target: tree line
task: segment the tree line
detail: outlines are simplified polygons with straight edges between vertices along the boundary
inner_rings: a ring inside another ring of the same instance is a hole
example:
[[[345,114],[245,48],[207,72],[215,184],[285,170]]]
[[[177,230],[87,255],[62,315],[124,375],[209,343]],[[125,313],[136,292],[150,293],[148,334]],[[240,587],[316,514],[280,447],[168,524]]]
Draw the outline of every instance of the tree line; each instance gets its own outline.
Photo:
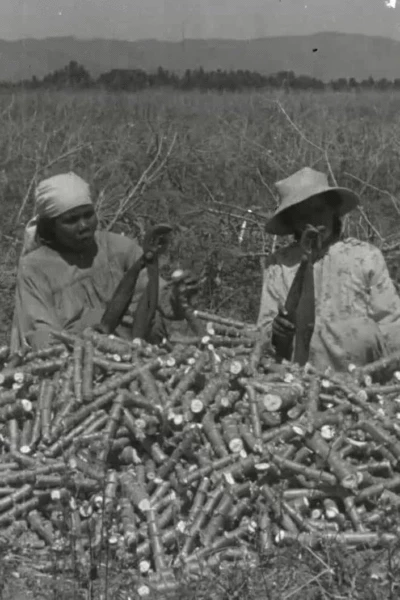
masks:
[[[166,87],[183,90],[224,91],[241,91],[247,89],[259,90],[269,88],[276,88],[290,90],[319,90],[352,91],[373,89],[380,90],[400,90],[400,79],[389,80],[385,78],[376,80],[371,77],[361,81],[351,78],[340,78],[327,83],[313,77],[305,75],[296,76],[293,71],[283,71],[270,75],[263,75],[257,72],[246,70],[220,70],[206,71],[202,68],[194,69],[189,69],[180,75],[160,67],[154,72],[150,73],[140,69],[113,69],[93,79],[87,68],[72,60],[68,65],[61,69],[53,71],[42,78],[35,77],[15,83],[4,81],[0,83],[1,88],[43,89],[83,89],[98,88],[113,91],[125,91],[134,92],[149,88]]]

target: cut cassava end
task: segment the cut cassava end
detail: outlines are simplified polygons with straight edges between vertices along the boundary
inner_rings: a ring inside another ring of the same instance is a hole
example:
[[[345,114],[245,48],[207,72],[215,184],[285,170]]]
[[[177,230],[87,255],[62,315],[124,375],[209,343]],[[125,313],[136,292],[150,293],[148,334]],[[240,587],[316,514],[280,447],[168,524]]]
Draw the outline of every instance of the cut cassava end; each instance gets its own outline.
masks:
[[[394,534],[390,513],[400,505],[399,433],[393,419],[397,409],[398,382],[391,380],[365,387],[365,377],[359,385],[352,375],[317,373],[311,367],[301,368],[288,362],[277,365],[272,358],[263,357],[256,372],[249,367],[253,346],[235,345],[231,342],[257,339],[235,326],[215,323],[211,340],[169,348],[121,341],[101,334],[64,337],[67,353],[28,355],[28,362],[22,357],[17,369],[4,368],[0,396],[0,504],[0,536],[15,520],[26,523],[42,545],[63,547],[71,534],[74,548],[83,562],[106,548],[130,561],[135,581],[152,584],[168,574],[172,563],[185,574],[194,573],[198,565],[218,566],[221,560],[236,560],[242,553],[300,539],[322,542],[334,534],[352,546],[360,540],[381,544],[385,534]],[[70,502],[71,520],[64,535],[54,525],[55,541],[46,525],[52,510],[60,512]],[[79,345],[83,347],[82,378],[82,402],[76,391],[74,352]],[[87,340],[93,345],[87,353],[95,368],[84,386]],[[267,410],[262,401],[269,394],[284,400]],[[102,521],[111,526],[102,538]],[[373,538],[359,538],[366,528]],[[93,526],[93,541],[89,541],[88,528]],[[200,411],[191,410],[198,400]]]

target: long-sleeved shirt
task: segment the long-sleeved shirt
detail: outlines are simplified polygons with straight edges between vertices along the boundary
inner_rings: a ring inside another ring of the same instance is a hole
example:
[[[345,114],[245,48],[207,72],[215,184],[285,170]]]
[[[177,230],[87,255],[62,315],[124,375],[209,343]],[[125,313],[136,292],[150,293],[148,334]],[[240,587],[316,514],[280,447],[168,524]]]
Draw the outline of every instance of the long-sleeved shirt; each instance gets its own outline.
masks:
[[[21,258],[18,269],[15,298],[15,309],[11,337],[11,352],[17,352],[26,341],[34,350],[48,345],[51,329],[77,333],[100,322],[105,309],[123,275],[140,257],[143,251],[137,242],[124,236],[109,232],[99,231],[95,234],[97,251],[94,257],[64,255],[44,245]],[[147,284],[147,271],[141,270],[129,310],[134,311]],[[173,318],[173,310],[169,300],[169,292],[165,288],[165,282],[160,278],[160,305],[164,314]]]
[[[400,350],[400,300],[390,276],[383,256],[380,250],[374,246],[353,238],[334,242],[328,249],[324,256],[314,264],[315,301],[316,305],[315,326],[311,341],[309,362],[318,368],[323,369],[329,367],[339,371],[346,370],[350,363],[361,366],[370,362],[391,351]],[[264,273],[258,323],[266,332],[271,328],[273,320],[277,316],[280,305],[284,305],[290,287],[300,263],[301,251],[299,243],[295,243],[279,250],[272,256]]]

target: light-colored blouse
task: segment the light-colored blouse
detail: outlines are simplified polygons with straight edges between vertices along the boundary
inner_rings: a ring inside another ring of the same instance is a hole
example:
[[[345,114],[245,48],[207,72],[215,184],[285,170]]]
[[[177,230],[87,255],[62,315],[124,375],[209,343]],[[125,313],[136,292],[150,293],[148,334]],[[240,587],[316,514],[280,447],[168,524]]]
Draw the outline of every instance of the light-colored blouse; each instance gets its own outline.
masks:
[[[324,369],[330,366],[336,370],[345,370],[350,363],[361,365],[368,363],[391,351],[400,350],[400,300],[390,276],[383,256],[380,250],[373,245],[351,238],[335,242],[331,245],[324,256],[314,264],[314,277],[316,308],[315,326],[311,343],[309,361],[318,368]],[[299,266],[302,252],[298,243],[294,243],[274,253],[264,274],[258,322],[266,332],[271,330],[273,320],[278,313],[280,303],[284,305],[290,287]]]
[[[15,297],[15,308],[11,338],[11,351],[16,353],[26,341],[34,350],[48,345],[50,337],[49,333],[51,329],[60,330],[75,333],[99,323],[106,307],[123,275],[142,254],[142,249],[135,240],[112,232],[96,231],[97,252],[92,259],[82,256],[62,254],[44,245],[21,258],[18,270]],[[147,283],[147,273],[144,269],[140,274],[129,310],[134,311]],[[160,302],[165,310],[168,300],[164,282],[160,279]]]

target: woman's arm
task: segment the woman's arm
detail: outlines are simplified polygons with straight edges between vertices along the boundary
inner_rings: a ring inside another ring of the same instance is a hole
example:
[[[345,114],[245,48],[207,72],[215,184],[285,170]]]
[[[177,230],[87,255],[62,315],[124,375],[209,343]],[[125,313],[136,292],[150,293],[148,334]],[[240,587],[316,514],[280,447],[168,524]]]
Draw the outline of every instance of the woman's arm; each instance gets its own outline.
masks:
[[[35,351],[48,345],[51,340],[50,331],[54,329],[61,329],[55,314],[52,294],[44,273],[41,269],[36,268],[22,259],[18,268],[15,296],[15,305],[11,337],[11,352],[18,352],[27,342]]]
[[[264,270],[263,277],[263,282],[260,300],[260,305],[257,323],[266,334],[271,330],[273,321],[278,314],[280,305],[284,304],[286,297],[287,291],[284,284],[282,266],[277,263],[272,263]]]
[[[371,252],[370,259],[366,264],[367,270],[367,285],[369,286],[370,298],[370,316],[378,325],[386,342],[389,351],[396,351],[400,350],[400,299],[389,273],[384,257],[378,248],[374,248]]]
[[[142,256],[143,251],[137,241],[128,237],[116,234],[110,234],[110,238],[117,249],[122,269],[124,273]],[[161,276],[159,279],[159,310],[165,318],[173,320],[181,320],[183,317],[178,304],[171,288]],[[146,269],[143,269],[138,278],[136,286],[128,311],[132,316],[135,312],[139,301],[146,288],[148,280]]]

